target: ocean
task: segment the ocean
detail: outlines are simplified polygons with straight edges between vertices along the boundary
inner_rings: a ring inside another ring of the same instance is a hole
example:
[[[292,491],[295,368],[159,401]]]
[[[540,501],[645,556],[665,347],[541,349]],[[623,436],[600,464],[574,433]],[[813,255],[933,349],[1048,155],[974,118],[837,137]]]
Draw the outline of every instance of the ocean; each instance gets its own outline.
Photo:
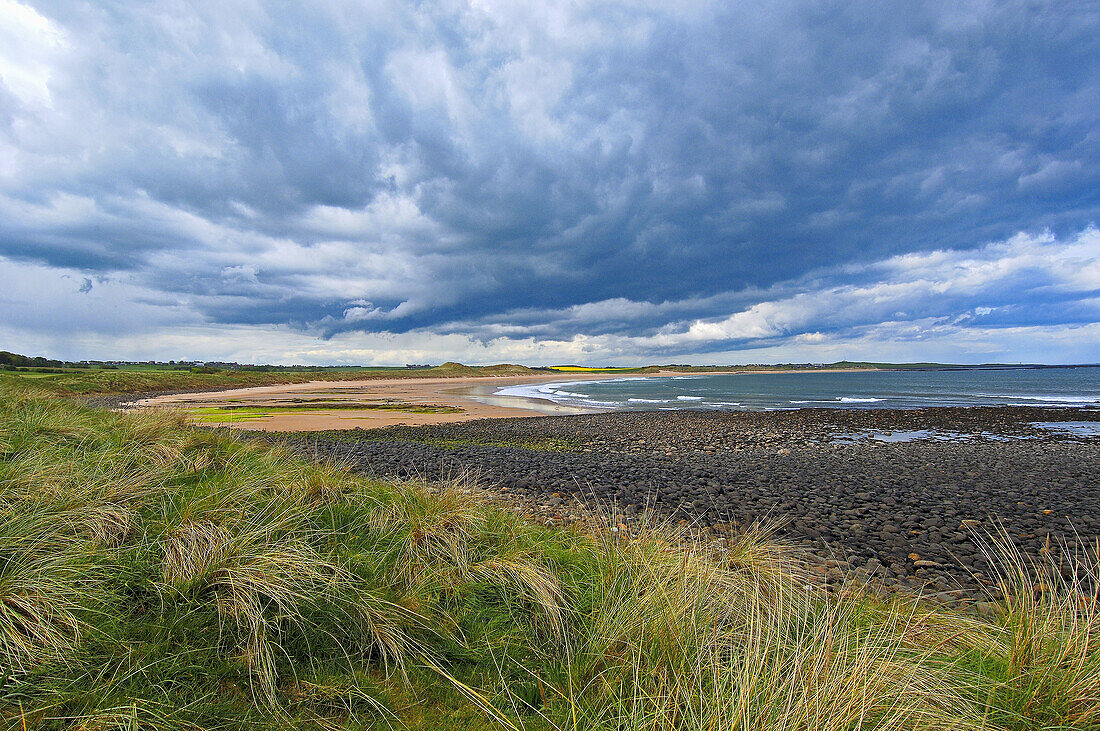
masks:
[[[567,375],[559,382],[509,386],[498,389],[494,396],[542,399],[566,406],[605,410],[785,410],[803,408],[894,408],[905,409],[938,406],[978,406],[1007,405],[1100,407],[1100,365],[1059,368],[1020,368],[882,371],[703,374],[657,377],[624,377],[595,380],[568,380]]]

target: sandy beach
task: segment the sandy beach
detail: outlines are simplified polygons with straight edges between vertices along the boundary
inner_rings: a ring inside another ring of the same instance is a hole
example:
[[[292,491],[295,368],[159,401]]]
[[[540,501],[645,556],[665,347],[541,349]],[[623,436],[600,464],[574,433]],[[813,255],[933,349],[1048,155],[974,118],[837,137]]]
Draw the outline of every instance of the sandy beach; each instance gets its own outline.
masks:
[[[544,399],[492,396],[502,387],[532,383],[682,375],[678,370],[639,374],[562,372],[531,376],[356,380],[352,381],[317,381],[195,393],[163,395],[141,399],[121,405],[125,410],[156,407],[181,409],[199,423],[211,418],[211,410],[218,410],[216,425],[240,429],[266,431],[313,431],[454,423],[478,419],[586,413],[590,410],[560,405]]]

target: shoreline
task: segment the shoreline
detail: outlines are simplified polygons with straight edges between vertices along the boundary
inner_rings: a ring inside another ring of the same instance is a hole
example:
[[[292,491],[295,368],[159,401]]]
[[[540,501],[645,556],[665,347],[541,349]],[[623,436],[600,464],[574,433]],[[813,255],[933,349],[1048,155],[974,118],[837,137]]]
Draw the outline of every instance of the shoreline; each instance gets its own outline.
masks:
[[[163,407],[185,409],[231,406],[278,410],[290,398],[341,403],[340,408],[293,413],[277,413],[261,418],[244,418],[237,422],[219,422],[219,426],[258,431],[323,431],[353,428],[374,429],[392,426],[416,426],[461,422],[480,419],[599,413],[605,410],[574,407],[535,397],[493,397],[496,391],[506,386],[544,383],[607,380],[611,378],[655,378],[694,375],[688,371],[660,371],[640,374],[560,373],[515,376],[471,376],[408,379],[399,378],[345,381],[319,381],[148,396],[116,403],[116,408],[127,410]],[[371,410],[370,405],[386,404],[407,405],[411,408],[441,407],[462,410],[454,413],[428,413],[390,409],[383,411]],[[758,373],[762,371],[714,371],[707,374]],[[354,409],[356,402],[364,405],[363,410]]]
[[[728,375],[754,376],[779,374],[900,372],[893,369],[852,369],[801,370],[773,369],[706,371],[663,370],[643,373],[561,372],[503,376],[471,376],[327,381],[323,380],[183,393],[149,395],[115,403],[113,407],[125,410],[148,408],[174,408],[183,410],[195,423],[256,431],[282,432],[363,429],[455,423],[484,419],[611,413],[630,410],[601,404],[564,403],[529,387],[519,394],[497,395],[504,388],[555,384],[564,385],[632,379],[655,379]],[[787,408],[764,409],[768,411],[794,411],[821,406],[809,401]],[[861,408],[842,402],[830,408]],[[654,411],[704,410],[687,407]],[[939,405],[952,408],[960,405],[947,403]],[[930,405],[901,408],[934,408]],[[753,411],[757,409],[745,408],[732,411]],[[876,406],[867,408],[898,408],[887,406]]]

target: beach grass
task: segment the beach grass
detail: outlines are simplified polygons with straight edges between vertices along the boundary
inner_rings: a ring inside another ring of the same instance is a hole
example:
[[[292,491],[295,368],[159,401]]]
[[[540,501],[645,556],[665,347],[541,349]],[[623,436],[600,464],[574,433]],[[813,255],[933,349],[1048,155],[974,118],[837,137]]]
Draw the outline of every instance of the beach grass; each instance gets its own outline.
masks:
[[[1025,558],[997,534],[987,538],[1006,598],[986,617],[858,590],[827,592],[816,586],[800,556],[761,528],[720,546],[681,526],[654,521],[630,532],[597,513],[570,530],[536,525],[488,499],[469,478],[438,484],[367,479],[336,462],[306,462],[279,446],[187,426],[182,415],[156,411],[122,414],[89,408],[42,390],[0,388],[0,716],[9,727],[58,729],[161,728],[684,729],[1094,729],[1100,720],[1100,662],[1096,586],[1098,556],[1086,548]]]
[[[594,367],[572,366],[551,366],[550,369],[555,371],[566,372],[592,373],[637,372],[642,369],[638,367]]]

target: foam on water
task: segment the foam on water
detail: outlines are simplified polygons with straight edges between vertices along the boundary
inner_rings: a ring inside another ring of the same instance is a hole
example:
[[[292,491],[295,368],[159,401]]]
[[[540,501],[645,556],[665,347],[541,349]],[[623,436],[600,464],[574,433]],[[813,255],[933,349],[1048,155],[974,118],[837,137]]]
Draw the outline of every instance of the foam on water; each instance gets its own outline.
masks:
[[[1100,396],[1060,394],[991,394],[979,393],[973,395],[977,398],[1010,401],[1022,401],[1029,402],[1039,405],[1049,405],[1100,404]]]
[[[789,400],[789,404],[834,404],[838,403],[845,404],[868,403],[877,403],[885,401],[887,399],[872,397],[850,397],[846,396],[832,399],[822,400],[807,399],[801,400]]]
[[[565,390],[570,387],[586,383],[588,381],[571,381],[542,384],[522,384],[502,387],[494,392],[493,396],[501,396],[545,400],[566,405],[583,406],[597,408],[612,408],[620,406],[619,401],[604,401],[592,399],[589,395],[581,392]]]
[[[620,376],[615,378],[504,386],[494,395],[541,399],[569,406],[608,410],[692,409],[697,410],[786,410],[804,408],[920,408],[934,406],[967,406],[1002,405],[1060,407],[1100,405],[1100,367],[1033,369],[960,369],[929,371],[881,371],[706,374],[671,376]]]

